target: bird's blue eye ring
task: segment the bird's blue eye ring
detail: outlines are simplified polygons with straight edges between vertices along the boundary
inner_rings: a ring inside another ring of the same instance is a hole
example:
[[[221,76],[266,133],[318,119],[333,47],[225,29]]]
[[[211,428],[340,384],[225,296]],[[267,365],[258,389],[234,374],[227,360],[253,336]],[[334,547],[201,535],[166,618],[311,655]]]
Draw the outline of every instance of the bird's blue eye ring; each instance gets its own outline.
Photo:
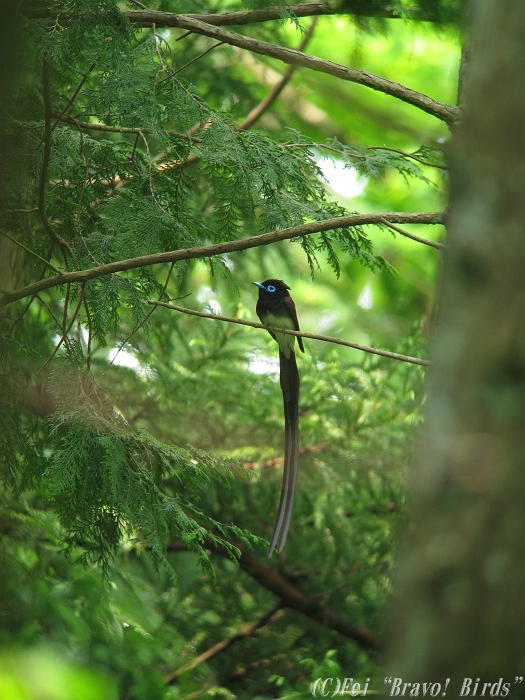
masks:
[[[272,285],[268,285],[266,288],[268,292],[272,293],[276,291],[276,287]]]

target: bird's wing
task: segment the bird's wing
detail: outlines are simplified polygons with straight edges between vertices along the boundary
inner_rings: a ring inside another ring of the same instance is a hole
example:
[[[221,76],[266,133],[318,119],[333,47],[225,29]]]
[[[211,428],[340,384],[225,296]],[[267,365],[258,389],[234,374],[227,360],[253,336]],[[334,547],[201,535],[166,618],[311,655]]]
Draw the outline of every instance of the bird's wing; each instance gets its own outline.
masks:
[[[290,316],[293,322],[293,328],[298,331],[300,330],[295,304],[293,300],[290,296],[286,296],[283,301]],[[301,351],[304,352],[304,348],[303,343],[301,337],[297,337],[298,344]]]

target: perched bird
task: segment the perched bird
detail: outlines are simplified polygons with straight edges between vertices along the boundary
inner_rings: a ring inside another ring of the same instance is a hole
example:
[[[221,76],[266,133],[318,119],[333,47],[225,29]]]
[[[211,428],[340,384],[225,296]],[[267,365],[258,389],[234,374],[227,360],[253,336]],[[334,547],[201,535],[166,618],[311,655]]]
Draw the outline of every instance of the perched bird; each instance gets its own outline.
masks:
[[[285,544],[290,524],[298,472],[298,460],[299,442],[298,405],[300,384],[294,349],[296,336],[269,330],[269,332],[279,345],[280,383],[283,397],[285,426],[285,449],[282,488],[277,518],[268,551],[269,558],[275,549],[280,553]],[[256,313],[264,325],[293,330],[300,330],[294,303],[288,292],[290,288],[281,280],[269,279],[261,283],[254,283],[259,289],[259,295],[256,307]],[[297,337],[300,350],[304,352],[302,338]]]

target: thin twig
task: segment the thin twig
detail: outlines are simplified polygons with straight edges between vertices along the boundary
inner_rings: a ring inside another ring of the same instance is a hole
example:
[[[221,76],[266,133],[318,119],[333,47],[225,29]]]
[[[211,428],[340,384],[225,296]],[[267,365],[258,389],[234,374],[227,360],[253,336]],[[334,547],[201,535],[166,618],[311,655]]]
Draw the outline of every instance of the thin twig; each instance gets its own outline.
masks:
[[[324,341],[350,347],[361,351],[423,366],[430,366],[430,361],[389,351],[377,349],[372,347],[350,342],[339,338],[285,329],[259,323],[246,321],[220,315],[197,311],[159,301],[149,300],[148,303],[157,306],[162,306],[169,309],[188,314],[204,318],[242,325],[271,331],[279,333],[289,334],[298,337]]]
[[[27,312],[35,299],[39,297],[35,293],[29,300],[22,311],[18,317],[14,320],[9,329],[9,334],[11,334],[18,323],[22,320],[24,316]]]
[[[19,241],[12,237],[4,231],[0,230],[0,235],[1,235],[10,240],[18,246],[30,254],[38,259],[51,269],[57,274],[61,274],[61,270],[55,266],[47,260],[29,248]]]
[[[88,336],[86,346],[86,369],[89,370],[91,365],[91,354],[92,340],[93,336],[91,315],[89,310],[89,306],[87,302],[86,296],[84,294],[83,304],[86,315],[87,322]]]
[[[44,307],[50,316],[56,324],[60,332],[64,331],[63,330],[63,324],[55,315],[55,314],[51,308],[47,303],[41,296],[37,294],[36,298],[40,304]]]
[[[223,652],[235,643],[241,640],[252,636],[260,629],[268,624],[276,614],[280,610],[285,606],[282,602],[278,601],[271,609],[262,615],[259,619],[252,623],[244,626],[232,635],[220,641],[204,652],[200,654],[182,667],[171,672],[164,677],[164,680],[167,684],[172,682],[183,674],[197,667],[219,653]]]
[[[64,298],[62,314],[62,322],[61,327],[65,338],[65,333],[67,318],[68,309],[71,290],[71,286],[69,283],[66,288],[66,293]]]
[[[197,61],[219,46],[223,45],[224,43],[223,41],[219,41],[186,63],[169,75],[162,79],[159,83],[160,84],[165,81],[173,77],[179,73],[190,65]]]
[[[385,221],[406,224],[444,224],[443,212],[431,212],[409,213],[387,212],[389,213],[359,214],[311,222],[267,233],[210,245],[151,254],[125,260],[116,261],[93,268],[69,272],[43,279],[12,292],[6,293],[0,301],[0,308],[18,300],[32,295],[44,290],[72,282],[80,283],[119,272],[162,263],[208,257],[250,249],[325,231],[369,225],[385,224]]]
[[[146,322],[152,314],[155,309],[154,306],[137,325],[120,344],[117,351],[114,355],[111,361],[108,366],[108,370],[112,366],[116,359],[116,358],[130,339]],[[170,267],[164,284],[159,296],[159,302],[164,294],[167,288],[175,263],[172,263]]]
[[[9,330],[9,335],[13,331],[16,326],[23,318],[31,306],[33,302],[38,296],[37,294],[33,294],[24,308],[20,314],[13,322]],[[48,258],[51,258],[55,244],[56,243],[52,242],[49,249]],[[41,274],[45,274],[44,273],[45,268],[44,267]]]
[[[292,65],[287,67],[281,78],[266,97],[256,106],[238,126],[238,130],[246,130],[252,127],[254,124],[262,115],[273,104],[290,80],[298,67]],[[303,37],[297,49],[299,51],[304,51],[312,36],[317,23],[317,17],[314,17],[307,31]]]
[[[305,143],[293,142],[281,144],[285,148],[301,147],[310,149],[315,148],[331,151],[343,157],[350,158],[363,159],[366,157],[364,155],[351,153],[343,149],[338,149],[334,147],[321,143],[317,142]]]
[[[89,168],[88,163],[84,154],[84,135],[80,125],[75,118],[64,115],[68,120],[76,126],[79,134],[79,153],[84,165],[85,176],[84,176],[77,206],[76,221],[78,235],[83,244],[87,254],[95,264],[100,264],[96,259],[87,244],[81,228],[81,217],[82,201],[89,182],[91,181],[88,177],[88,172]]]
[[[132,152],[130,158],[130,163],[133,164],[134,162],[136,152],[140,136],[137,132],[134,142]]]
[[[160,41],[159,36],[156,29],[156,24],[153,24],[152,27],[153,34],[156,54],[157,54],[161,68],[158,74],[163,72],[167,72],[167,68],[164,61],[161,51],[160,46]],[[156,84],[156,79],[155,82]]]
[[[38,210],[44,227],[52,240],[58,243],[63,249],[66,248],[72,256],[73,252],[70,246],[55,230],[49,221],[46,211],[45,202],[47,175],[51,152],[51,115],[52,111],[49,66],[47,59],[44,57],[42,61],[42,79],[44,106],[44,149],[43,153],[38,192]]]
[[[369,147],[369,150],[373,150],[386,151],[394,152],[402,155],[408,158],[415,160],[423,165],[440,169],[445,170],[450,169],[445,165],[439,164],[424,160],[415,154],[406,152],[402,150],[394,148],[382,146],[383,147]]]
[[[381,223],[404,236],[423,244],[429,246],[433,247],[437,249],[444,249],[447,245],[437,242],[431,241],[427,239],[422,238],[403,229],[393,224],[387,220],[383,218]]]
[[[6,216],[14,214],[30,214],[38,212],[38,207],[33,207],[35,208],[25,209],[17,209],[5,210],[1,212],[0,211],[0,216]]]
[[[50,356],[39,369],[36,374],[40,373],[51,361],[58,351],[62,344],[66,339],[77,317],[83,302],[84,291],[85,289],[85,284],[82,283],[80,286],[79,297],[78,303],[70,322],[68,326],[64,331],[58,343]]]
[[[108,132],[121,133],[137,134],[142,130],[138,128],[116,126],[112,126],[101,123],[82,122],[67,114],[54,111],[53,115],[56,119],[64,122],[73,124],[76,126],[86,130],[95,130]]]
[[[147,157],[148,171],[148,178],[150,193],[154,202],[161,211],[169,217],[169,214],[162,206],[158,200],[154,191],[153,185],[152,168],[152,160],[149,147],[149,144],[143,132],[140,130],[139,135],[143,142],[145,147]]]
[[[182,36],[177,37],[176,41],[180,41],[186,38],[192,34],[193,32],[190,30],[181,35]]]
[[[90,66],[77,87],[68,101],[66,105],[56,118],[55,122],[52,127],[52,131],[56,127],[57,123],[66,113],[69,108],[73,103],[95,66],[97,62],[93,62]]]

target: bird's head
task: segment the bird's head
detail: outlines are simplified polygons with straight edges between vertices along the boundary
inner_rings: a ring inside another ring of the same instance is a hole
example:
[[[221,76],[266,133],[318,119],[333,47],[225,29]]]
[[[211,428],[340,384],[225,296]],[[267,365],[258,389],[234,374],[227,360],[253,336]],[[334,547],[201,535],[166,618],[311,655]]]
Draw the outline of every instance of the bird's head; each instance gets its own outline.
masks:
[[[259,298],[272,299],[279,299],[288,296],[288,290],[291,288],[281,280],[275,279],[268,279],[261,283],[255,281],[254,283],[259,289]]]

